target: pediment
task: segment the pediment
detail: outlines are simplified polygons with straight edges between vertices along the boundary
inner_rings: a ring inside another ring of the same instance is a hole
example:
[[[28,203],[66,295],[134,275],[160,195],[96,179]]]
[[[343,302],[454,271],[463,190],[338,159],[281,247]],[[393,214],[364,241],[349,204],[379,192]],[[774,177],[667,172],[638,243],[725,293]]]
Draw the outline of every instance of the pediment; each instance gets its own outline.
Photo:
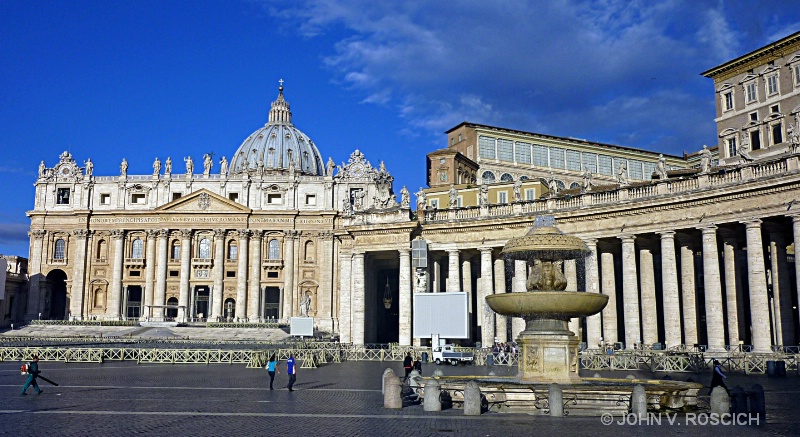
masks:
[[[753,80],[755,80],[759,77],[757,75],[750,73],[752,74],[748,74],[743,78],[741,79],[739,83],[742,84],[749,82]]]
[[[791,65],[795,63],[800,62],[800,54],[796,54],[789,59],[785,65]]]
[[[249,213],[253,210],[245,206],[216,194],[205,189],[194,192],[156,208],[155,211],[160,212],[201,213],[201,214],[216,213]]]
[[[731,88],[733,88],[733,86],[731,83],[727,82],[718,87],[717,92],[722,92]]]

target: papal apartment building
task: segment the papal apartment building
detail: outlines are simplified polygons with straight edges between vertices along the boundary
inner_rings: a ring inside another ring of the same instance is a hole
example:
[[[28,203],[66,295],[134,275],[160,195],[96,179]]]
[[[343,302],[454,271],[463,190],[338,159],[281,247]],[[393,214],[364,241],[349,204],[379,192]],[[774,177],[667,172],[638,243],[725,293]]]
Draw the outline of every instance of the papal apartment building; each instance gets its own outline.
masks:
[[[282,87],[265,124],[219,162],[182,157],[154,159],[152,175],[128,175],[124,156],[118,171],[95,175],[90,159],[63,153],[56,165],[41,164],[31,219],[29,318],[40,312],[52,319],[112,319],[258,322],[301,315],[313,317],[316,328],[335,334],[345,343],[415,343],[412,308],[415,293],[467,292],[471,344],[512,340],[521,329],[520,322],[493,313],[484,303],[487,294],[525,291],[528,264],[504,259],[500,251],[510,238],[528,233],[538,215],[553,216],[559,229],[584,239],[592,255],[588,259],[563,264],[569,290],[607,293],[610,302],[601,314],[571,323],[590,348],[605,343],[667,346],[706,345],[711,351],[751,344],[756,352],[798,343],[798,270],[792,248],[800,244],[800,161],[793,101],[798,88],[793,67],[800,50],[798,33],[703,73],[714,79],[718,103],[718,143],[683,157],[625,147],[464,122],[447,132],[447,147],[426,155],[426,184],[412,201],[410,189],[393,187],[390,156],[376,166],[356,150],[345,164],[325,161],[316,144],[295,126]],[[752,81],[756,84],[755,103],[744,94]],[[729,139],[746,140],[747,147],[731,149]],[[778,74],[778,88],[769,88],[771,74]],[[722,106],[731,91],[732,109]],[[750,134],[758,130],[758,149]]]

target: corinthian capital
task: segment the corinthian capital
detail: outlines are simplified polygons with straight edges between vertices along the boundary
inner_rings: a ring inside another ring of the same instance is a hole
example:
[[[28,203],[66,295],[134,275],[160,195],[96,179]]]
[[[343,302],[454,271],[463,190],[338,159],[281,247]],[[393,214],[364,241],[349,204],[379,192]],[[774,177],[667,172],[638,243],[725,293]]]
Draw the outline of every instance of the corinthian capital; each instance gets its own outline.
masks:
[[[47,232],[46,230],[41,229],[37,229],[35,230],[31,230],[28,234],[38,240],[39,240],[43,239]]]
[[[89,235],[89,231],[86,229],[76,229],[72,231],[73,235],[79,238],[85,238]]]
[[[120,229],[115,229],[110,232],[110,233],[113,239],[120,239],[124,238],[125,234],[125,231]]]

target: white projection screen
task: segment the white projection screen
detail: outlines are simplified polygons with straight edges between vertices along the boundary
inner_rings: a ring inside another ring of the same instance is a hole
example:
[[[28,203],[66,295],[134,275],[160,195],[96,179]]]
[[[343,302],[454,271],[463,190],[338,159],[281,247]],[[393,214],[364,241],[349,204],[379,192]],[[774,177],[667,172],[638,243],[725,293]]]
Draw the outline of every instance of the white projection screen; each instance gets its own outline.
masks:
[[[448,339],[462,339],[469,338],[468,311],[468,295],[464,292],[448,292],[444,293],[414,293],[413,316],[413,338],[430,338],[434,335]]]
[[[314,333],[314,319],[310,317],[292,317],[290,320],[290,336],[300,336],[313,337]]]

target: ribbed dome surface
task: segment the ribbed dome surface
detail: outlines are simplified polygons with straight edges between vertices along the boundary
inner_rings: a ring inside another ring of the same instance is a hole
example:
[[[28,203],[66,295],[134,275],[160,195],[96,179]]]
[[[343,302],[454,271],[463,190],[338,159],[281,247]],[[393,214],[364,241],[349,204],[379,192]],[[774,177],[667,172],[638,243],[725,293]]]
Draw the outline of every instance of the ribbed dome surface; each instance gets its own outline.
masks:
[[[272,104],[267,124],[250,135],[237,150],[231,161],[230,170],[233,174],[256,170],[261,167],[266,170],[288,171],[290,162],[294,162],[295,173],[324,176],[324,167],[321,155],[314,142],[292,124],[290,108],[283,95],[283,89],[282,84],[279,88],[279,96]]]

